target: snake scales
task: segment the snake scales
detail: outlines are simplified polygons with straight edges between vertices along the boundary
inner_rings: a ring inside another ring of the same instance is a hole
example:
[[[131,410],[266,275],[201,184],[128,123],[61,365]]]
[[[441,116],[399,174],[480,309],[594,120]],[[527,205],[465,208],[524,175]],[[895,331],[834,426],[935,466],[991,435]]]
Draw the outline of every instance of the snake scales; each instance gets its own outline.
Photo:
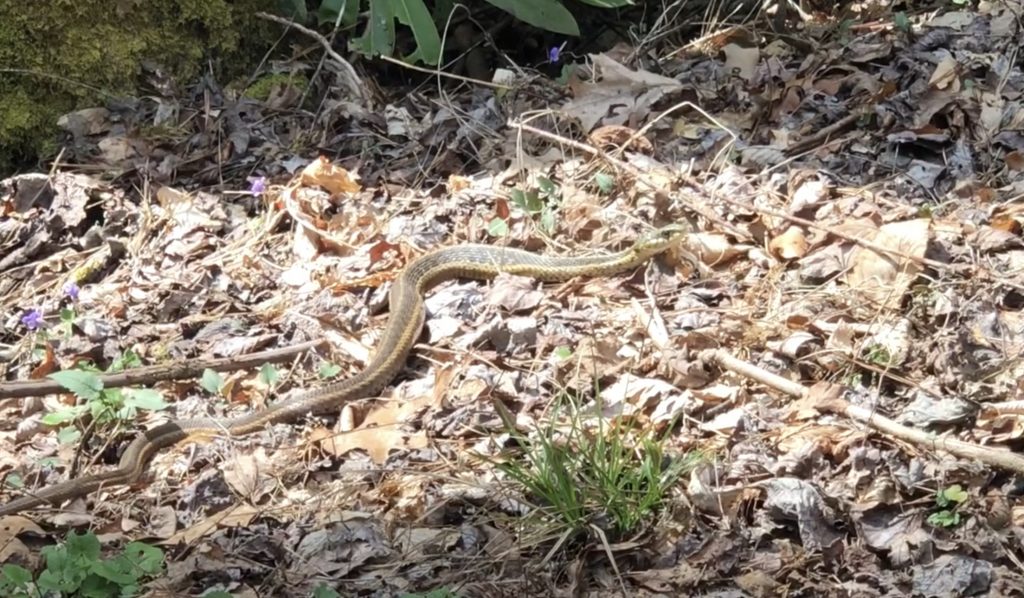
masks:
[[[402,368],[422,329],[425,317],[423,294],[441,282],[460,277],[486,279],[501,273],[527,276],[546,281],[566,280],[578,276],[608,276],[637,266],[678,243],[685,231],[681,225],[670,225],[644,234],[628,249],[606,256],[548,257],[522,250],[478,245],[453,246],[429,253],[411,262],[394,281],[389,298],[390,316],[377,350],[366,367],[350,378],[323,386],[274,404],[262,411],[233,418],[209,418],[174,420],[145,431],[130,443],[115,469],[74,479],[34,491],[0,506],[0,515],[7,515],[48,503],[56,505],[68,499],[88,494],[103,486],[132,483],[142,476],[150,459],[159,451],[189,438],[245,435],[259,430],[269,424],[290,421],[304,414],[322,412],[350,400],[372,396],[382,390]]]

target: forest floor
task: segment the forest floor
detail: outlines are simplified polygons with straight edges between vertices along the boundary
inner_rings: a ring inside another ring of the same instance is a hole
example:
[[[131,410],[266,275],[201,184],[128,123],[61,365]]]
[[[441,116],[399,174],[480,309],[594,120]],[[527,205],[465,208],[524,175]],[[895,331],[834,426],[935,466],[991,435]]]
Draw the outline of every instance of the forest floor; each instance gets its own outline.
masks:
[[[40,570],[41,547],[95,536],[106,556],[132,546],[159,561],[141,582],[147,595],[318,596],[1024,596],[1024,109],[1023,11],[1018,1],[961,9],[863,14],[850,21],[809,15],[779,33],[766,17],[736,26],[720,21],[693,35],[663,29],[590,55],[549,47],[543,63],[512,68],[506,55],[489,58],[501,67],[487,81],[423,75],[419,83],[378,87],[371,104],[340,95],[339,70],[323,69],[308,89],[282,76],[264,100],[226,92],[208,80],[180,98],[153,96],[66,115],[66,151],[51,170],[0,181],[0,470],[4,503],[79,475],[110,469],[136,433],[170,419],[244,414],[359,371],[373,353],[385,324],[390,283],[406,264],[430,249],[464,243],[517,247],[552,256],[600,254],[623,249],[652,227],[683,223],[690,228],[682,246],[624,274],[548,284],[516,276],[446,282],[428,295],[426,328],[404,369],[382,393],[240,437],[180,444],[155,456],[143,481],[0,519],[0,561]],[[312,73],[319,55],[311,51],[295,69]]]

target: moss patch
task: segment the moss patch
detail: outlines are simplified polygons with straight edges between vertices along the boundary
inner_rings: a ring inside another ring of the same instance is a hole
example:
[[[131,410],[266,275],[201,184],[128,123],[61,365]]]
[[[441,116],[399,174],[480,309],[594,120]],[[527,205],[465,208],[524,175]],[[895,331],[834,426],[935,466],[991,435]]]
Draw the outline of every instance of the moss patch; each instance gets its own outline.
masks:
[[[31,166],[54,143],[57,118],[70,110],[102,104],[111,97],[149,93],[143,65],[154,65],[180,84],[188,83],[211,61],[221,77],[229,78],[249,71],[262,56],[262,48],[268,47],[280,32],[253,16],[257,11],[273,9],[274,0],[170,0],[149,3],[138,0],[51,0],[47,2],[0,0],[0,79],[0,177],[9,174],[19,166]]]

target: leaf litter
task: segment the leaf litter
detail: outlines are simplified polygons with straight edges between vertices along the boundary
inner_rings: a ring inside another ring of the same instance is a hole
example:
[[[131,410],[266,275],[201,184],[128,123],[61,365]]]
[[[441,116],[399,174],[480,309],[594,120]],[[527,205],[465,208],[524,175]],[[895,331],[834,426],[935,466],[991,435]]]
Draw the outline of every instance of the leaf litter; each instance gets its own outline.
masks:
[[[900,30],[893,14],[863,18],[851,34],[812,13],[788,37],[725,27],[685,47],[661,41],[592,54],[563,89],[505,72],[508,93],[469,87],[426,102],[424,92],[397,95],[374,112],[334,96],[315,117],[319,138],[308,145],[273,135],[274,125],[299,130],[314,123],[248,99],[222,95],[224,119],[200,118],[205,107],[168,99],[81,110],[61,121],[71,138],[68,159],[150,183],[155,192],[106,183],[64,167],[0,181],[0,470],[9,496],[113,464],[133,430],[117,429],[65,443],[42,416],[76,402],[69,394],[8,399],[7,387],[83,363],[107,366],[130,349],[144,364],[171,364],[328,339],[322,352],[294,356],[270,383],[255,369],[226,374],[212,392],[185,378],[155,384],[170,409],[140,410],[132,426],[145,429],[173,417],[238,415],[361,368],[376,345],[390,281],[403,265],[430,248],[460,242],[512,245],[555,255],[622,248],[647,226],[686,220],[694,225],[682,252],[618,277],[545,285],[519,277],[446,283],[429,297],[427,330],[404,371],[382,395],[242,438],[179,446],[154,458],[145,484],[106,488],[66,506],[0,519],[3,561],[37,564],[40,540],[86,525],[109,543],[148,538],[175,551],[156,591],[183,593],[217,587],[242,595],[307,595],[321,583],[348,595],[393,595],[449,587],[462,595],[587,594],[1017,595],[1024,582],[1024,472],[1018,466],[1024,426],[1021,398],[1023,198],[1019,5],[987,2],[970,11],[950,10],[915,17],[913,35]],[[573,551],[530,516],[544,510],[494,466],[515,445],[505,417],[528,439],[550,428],[556,398],[583,396],[580,413],[587,430],[656,430],[677,459],[695,450],[705,456],[672,491],[658,517],[627,538],[592,535]],[[173,151],[114,125],[125,117],[194,129]],[[360,151],[367,139],[380,141],[375,156]],[[569,135],[558,118],[572,119],[581,135]],[[48,334],[42,356],[35,351],[39,328]],[[535,115],[550,102],[561,115]]]

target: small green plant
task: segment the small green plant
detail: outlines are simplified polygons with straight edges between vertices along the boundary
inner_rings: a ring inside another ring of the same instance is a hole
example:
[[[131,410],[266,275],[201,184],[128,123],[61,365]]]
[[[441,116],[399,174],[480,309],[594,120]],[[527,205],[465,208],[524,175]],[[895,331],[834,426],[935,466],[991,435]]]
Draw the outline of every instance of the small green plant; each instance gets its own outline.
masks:
[[[164,564],[164,554],[160,549],[140,542],[133,542],[126,545],[120,554],[110,559],[101,559],[101,546],[96,536],[90,532],[80,535],[72,531],[63,544],[43,548],[41,552],[45,562],[44,569],[33,582],[31,571],[16,565],[4,565],[0,570],[0,595],[12,598],[33,598],[50,595],[87,598],[104,598],[116,596],[127,598],[138,594],[143,580],[162,572]]]
[[[885,346],[875,343],[870,345],[866,348],[865,355],[867,361],[876,365],[883,366],[891,366],[893,358],[889,350]]]
[[[555,79],[555,83],[563,87],[568,86],[572,76],[580,67],[576,64],[572,63],[567,63],[562,65],[561,72]]]
[[[494,217],[488,224],[487,228],[488,234],[494,237],[499,238],[506,236],[509,231],[508,223],[503,219],[499,217]]]
[[[214,370],[207,368],[202,373],[199,384],[205,390],[211,394],[218,395],[224,389],[226,382],[220,374]]]
[[[97,369],[87,364],[80,364],[77,369],[65,370],[53,373],[49,377],[84,401],[84,403],[68,406],[47,414],[42,419],[44,424],[57,426],[71,422],[88,413],[98,425],[102,425],[133,420],[139,411],[152,411],[164,409],[167,405],[160,392],[150,389],[121,388],[105,389]],[[107,370],[108,373],[117,372],[129,367],[136,367],[139,362],[137,355],[129,351],[115,360]],[[65,426],[58,433],[59,441],[68,443],[78,441],[80,434],[73,426]]]
[[[906,12],[898,11],[893,16],[893,23],[896,29],[904,33],[909,33],[911,29],[911,24]]]
[[[340,598],[341,596],[338,592],[326,585],[321,584],[315,588],[312,594],[311,593],[311,598]]]
[[[594,182],[598,189],[602,195],[609,195],[615,189],[615,179],[614,175],[602,172],[600,172],[594,175]]]
[[[669,489],[696,463],[698,455],[690,455],[680,459],[670,459],[663,451],[665,437],[649,432],[636,433],[623,429],[611,429],[603,418],[597,416],[595,429],[588,430],[585,421],[573,401],[561,400],[555,408],[549,425],[534,438],[527,438],[516,430],[512,416],[499,408],[505,427],[523,448],[524,457],[499,464],[499,468],[524,488],[527,494],[539,503],[539,513],[556,521],[571,534],[582,531],[595,524],[602,528],[610,527],[617,536],[633,531],[660,507]],[[571,412],[567,428],[563,432],[558,425],[559,413],[566,404]]]
[[[328,362],[323,362],[318,369],[318,376],[324,380],[336,377],[342,370],[342,367],[336,363]]]
[[[927,521],[931,526],[949,528],[959,525],[961,517],[959,509],[969,498],[968,494],[959,484],[955,484],[943,489],[939,490],[936,495],[936,504],[939,510],[929,515]]]
[[[558,185],[546,177],[537,177],[537,187],[528,190],[514,189],[510,192],[511,204],[532,218],[538,218],[539,227],[546,234],[551,234],[555,231],[557,211],[561,202]],[[497,217],[488,222],[488,233],[495,237],[501,237],[507,235],[509,229],[508,224],[503,218]]]

